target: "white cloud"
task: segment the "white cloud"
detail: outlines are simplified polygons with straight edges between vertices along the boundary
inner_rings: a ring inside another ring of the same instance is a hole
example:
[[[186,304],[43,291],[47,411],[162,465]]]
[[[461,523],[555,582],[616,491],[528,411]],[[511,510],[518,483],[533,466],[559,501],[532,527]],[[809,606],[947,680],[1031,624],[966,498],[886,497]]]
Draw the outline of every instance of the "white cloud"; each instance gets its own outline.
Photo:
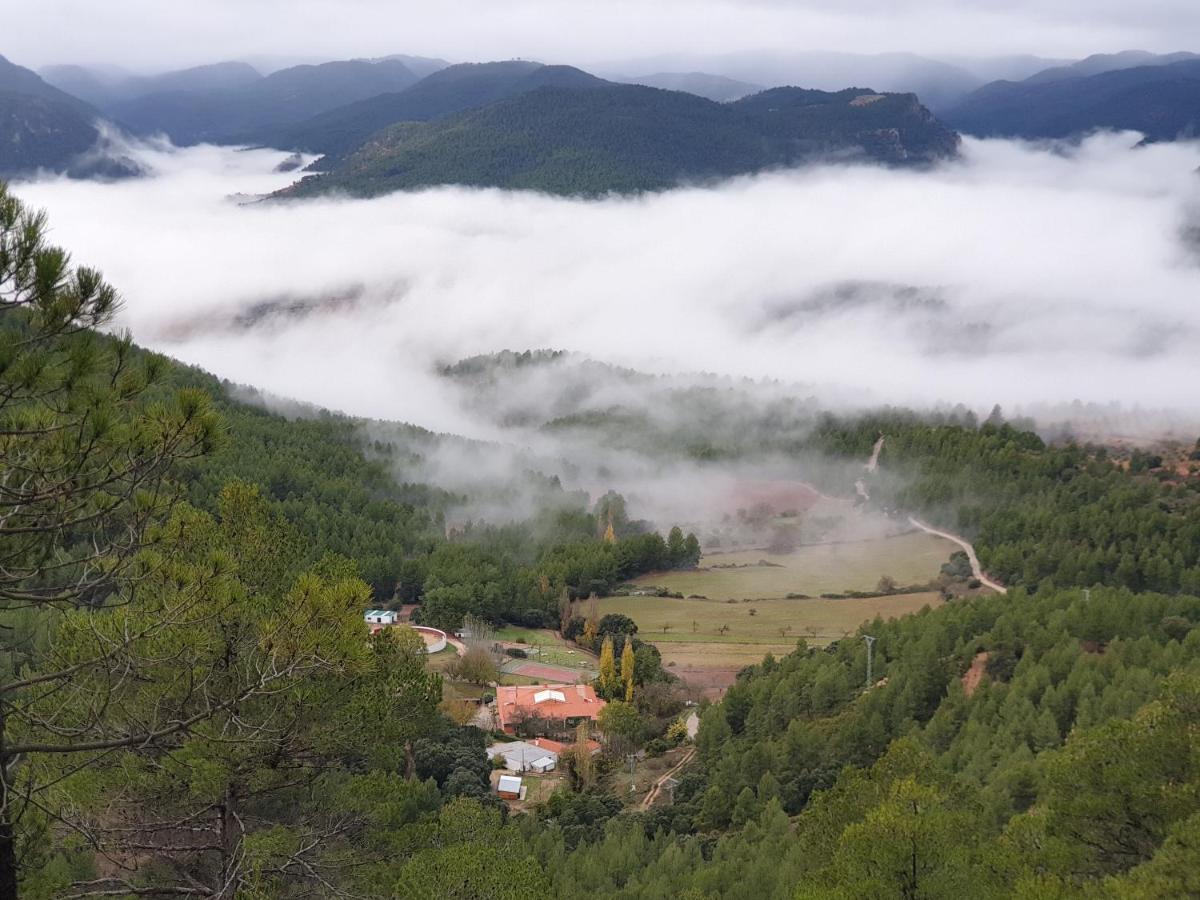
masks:
[[[126,297],[122,322],[141,341],[235,380],[349,412],[487,436],[491,427],[461,409],[432,371],[435,363],[506,348],[558,347],[642,369],[682,372],[703,370],[814,385],[827,397],[905,403],[964,402],[980,408],[1078,400],[1200,409],[1190,385],[1200,380],[1200,270],[1180,234],[1197,199],[1200,146],[1178,142],[1137,148],[1134,135],[1101,135],[1072,150],[996,141],[967,141],[964,161],[924,173],[865,167],[817,167],[640,197],[585,201],[489,190],[441,189],[374,199],[237,206],[227,195],[279,188],[288,178],[270,172],[284,154],[205,147],[144,153],[156,177],[114,184],[52,180],[17,186],[18,193],[49,210],[55,237],[85,263],[98,265]],[[302,316],[245,314],[265,302],[310,304],[330,298],[328,308]]]

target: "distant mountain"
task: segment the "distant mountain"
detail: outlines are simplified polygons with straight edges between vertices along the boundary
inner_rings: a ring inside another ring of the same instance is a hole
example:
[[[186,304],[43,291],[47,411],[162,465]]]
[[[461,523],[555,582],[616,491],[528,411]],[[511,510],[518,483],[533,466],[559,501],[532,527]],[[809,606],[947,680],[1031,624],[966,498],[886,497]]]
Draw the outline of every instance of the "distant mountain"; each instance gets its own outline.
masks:
[[[438,71],[449,67],[451,63],[443,59],[400,54],[393,54],[382,58],[386,60],[398,61],[402,63],[419,78],[424,78]]]
[[[0,55],[0,90],[15,94],[32,96],[64,103],[75,108],[84,113],[95,114],[94,110],[85,102],[48,83],[34,71],[13,63]]]
[[[261,131],[255,136],[262,143],[277,147],[323,153],[327,155],[326,165],[359,146],[373,134],[395,123],[432,120],[548,86],[567,87],[589,87],[608,83],[570,66],[547,66],[527,60],[451,65],[434,73],[401,92],[382,94],[331,110],[293,126]]]
[[[939,61],[946,63],[967,72],[976,78],[980,84],[998,80],[1023,80],[1037,73],[1053,67],[1068,65],[1073,61],[1068,59],[1042,57],[1029,54],[1019,54],[995,57],[978,57],[958,56],[938,57]]]
[[[103,108],[113,117],[139,134],[166,133],[175,143],[190,144],[205,141],[240,141],[265,128],[298,122],[323,111],[378,94],[401,90],[418,81],[417,76],[399,60],[353,60],[290,67],[262,77],[245,63],[233,63],[199,68],[157,78],[166,87],[114,102]]]
[[[31,70],[14,64],[0,56],[0,175],[9,176],[42,168],[54,171],[64,171],[79,157],[94,147],[101,135],[96,123],[100,115],[87,104],[48,84]]]
[[[75,158],[89,150],[100,137],[90,118],[82,114],[71,104],[39,96],[0,91],[0,176],[10,176],[39,169],[64,171]]]
[[[378,133],[326,175],[306,178],[282,195],[304,196],[337,190],[364,196],[440,184],[527,188],[563,194],[594,194],[664,189],[684,181],[725,177],[824,157],[859,158],[902,165],[927,163],[956,155],[959,136],[943,126],[910,94],[879,94],[860,88],[833,93],[780,87],[725,105],[690,94],[632,85],[601,85],[586,89],[545,87],[434,122],[400,124]]]
[[[1030,138],[1065,138],[1097,129],[1130,129],[1143,132],[1150,140],[1168,140],[1200,133],[1200,58],[1179,62],[1115,69],[1092,75],[1034,77],[1022,82],[994,82],[969,95],[962,103],[942,114],[947,122],[962,131],[976,135]]]
[[[626,83],[639,84],[669,90],[684,91],[719,102],[731,101],[763,90],[763,86],[708,73],[699,72],[677,73],[672,71],[634,77],[624,77],[616,80]]]
[[[706,72],[753,84],[773,86],[790,84],[833,92],[851,85],[869,84],[879,91],[916,93],[925,105],[935,111],[954,103],[989,80],[970,71],[965,62],[961,65],[908,53],[858,54],[827,51],[746,51],[727,54],[680,53],[609,63],[591,68],[599,74],[616,80],[624,72]]]
[[[91,67],[71,65],[48,66],[39,73],[46,81],[102,109],[113,104],[156,93],[201,93],[234,90],[245,88],[263,79],[262,75],[250,65],[242,62],[223,62],[173,71],[151,76],[140,76],[112,67]]]
[[[97,67],[74,65],[52,65],[41,69],[38,74],[49,84],[98,108],[126,96],[122,86],[135,80],[136,76],[129,72],[115,67]]]
[[[1166,65],[1200,58],[1196,54],[1184,52],[1160,55],[1142,51],[1133,50],[1112,54],[1097,54],[1073,63],[1047,68],[1036,73],[1025,79],[1025,84],[1035,84],[1080,77],[1102,74],[1106,72],[1147,66]]]

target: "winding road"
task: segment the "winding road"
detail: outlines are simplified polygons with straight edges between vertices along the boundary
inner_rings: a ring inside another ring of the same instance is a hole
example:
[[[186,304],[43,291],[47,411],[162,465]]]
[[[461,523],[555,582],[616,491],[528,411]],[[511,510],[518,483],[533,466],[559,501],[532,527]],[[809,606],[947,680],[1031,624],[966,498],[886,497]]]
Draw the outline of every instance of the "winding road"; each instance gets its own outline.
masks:
[[[980,583],[998,593],[1007,594],[1006,587],[990,578],[984,573],[972,544],[961,537],[933,527],[910,515],[908,521],[915,527],[929,534],[948,540],[957,545],[966,553],[974,576]],[[885,435],[880,435],[873,447],[871,456],[863,468],[868,475],[877,472],[880,453],[884,445]],[[864,479],[860,478],[855,483],[856,492],[865,500],[870,500]]]
[[[867,474],[872,474],[876,472],[878,468],[878,460],[885,441],[885,436],[881,434],[873,446],[872,454],[870,458],[863,468]],[[859,478],[854,485],[857,493],[865,501],[869,501],[870,498],[864,478]]]
[[[973,547],[968,541],[954,534],[934,528],[910,515],[909,522],[917,528],[929,534],[943,538],[956,544],[964,550],[970,563],[974,577],[987,587],[1001,594],[1006,594],[1007,590],[1005,586],[989,578],[983,571]]]

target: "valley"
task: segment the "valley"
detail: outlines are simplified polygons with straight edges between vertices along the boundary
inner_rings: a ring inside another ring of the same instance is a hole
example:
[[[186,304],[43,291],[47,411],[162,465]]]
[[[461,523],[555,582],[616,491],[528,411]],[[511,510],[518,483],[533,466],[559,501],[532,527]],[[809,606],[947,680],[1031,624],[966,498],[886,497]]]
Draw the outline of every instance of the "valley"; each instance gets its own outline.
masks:
[[[1171,900],[1200,895],[1200,398],[1181,387],[1200,381],[1200,55],[1200,6],[1147,0],[1136,13],[1070,0],[1046,4],[845,2],[642,4],[335,2],[88,5],[49,0],[5,10],[0,61],[0,900],[741,900]]]

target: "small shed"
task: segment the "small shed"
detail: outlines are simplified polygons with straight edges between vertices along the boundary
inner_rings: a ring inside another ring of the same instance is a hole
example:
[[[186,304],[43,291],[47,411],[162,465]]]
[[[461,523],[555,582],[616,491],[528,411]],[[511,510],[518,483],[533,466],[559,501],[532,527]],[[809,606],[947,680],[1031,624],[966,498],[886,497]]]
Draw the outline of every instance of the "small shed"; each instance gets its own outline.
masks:
[[[391,625],[396,624],[399,620],[399,613],[390,610],[372,609],[366,611],[364,615],[364,619],[368,624],[377,625]]]
[[[497,785],[497,793],[501,798],[517,800],[521,798],[522,790],[522,778],[512,775],[500,775]]]

